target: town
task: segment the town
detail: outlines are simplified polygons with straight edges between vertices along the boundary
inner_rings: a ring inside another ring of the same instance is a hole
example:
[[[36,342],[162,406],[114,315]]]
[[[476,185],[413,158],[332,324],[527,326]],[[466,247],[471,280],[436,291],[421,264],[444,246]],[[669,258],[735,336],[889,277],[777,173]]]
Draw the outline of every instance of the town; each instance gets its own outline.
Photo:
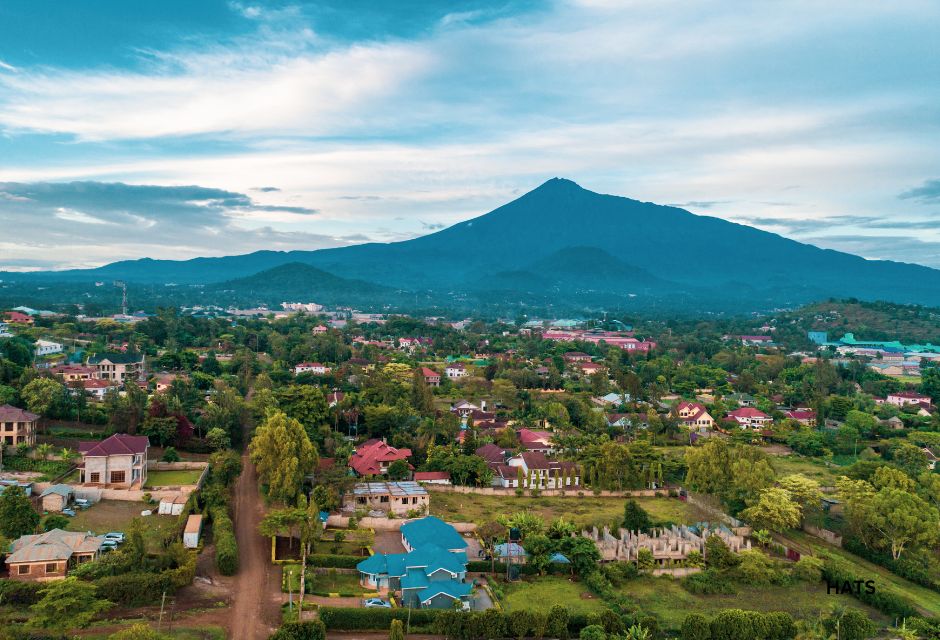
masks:
[[[126,299],[120,314],[92,316],[18,306],[3,311],[0,326],[0,618],[15,638],[67,631],[109,638],[198,637],[269,638],[379,637],[508,638],[937,638],[940,631],[940,349],[936,317],[928,315],[895,336],[883,333],[912,308],[837,300],[753,318],[677,321],[611,316],[572,319],[415,317],[293,301],[274,309],[164,308],[128,313]],[[845,324],[862,313],[879,314],[880,328]]]

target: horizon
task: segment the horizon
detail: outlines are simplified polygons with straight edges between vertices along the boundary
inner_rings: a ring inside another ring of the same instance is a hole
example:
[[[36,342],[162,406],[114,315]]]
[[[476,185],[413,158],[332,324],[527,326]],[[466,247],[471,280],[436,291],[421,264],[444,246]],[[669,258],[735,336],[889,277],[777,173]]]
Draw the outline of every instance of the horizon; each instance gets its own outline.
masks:
[[[141,257],[176,260],[271,251],[307,250],[415,238],[487,212],[536,187],[545,175],[566,175],[594,191],[665,204],[771,231],[793,240],[866,257],[940,267],[940,151],[935,143],[938,60],[933,55],[940,6],[913,1],[879,7],[840,3],[808,9],[796,2],[772,7],[711,2],[696,8],[650,2],[463,0],[445,5],[321,2],[167,2],[147,8],[105,0],[67,7],[15,0],[0,9],[0,271],[85,268]]]

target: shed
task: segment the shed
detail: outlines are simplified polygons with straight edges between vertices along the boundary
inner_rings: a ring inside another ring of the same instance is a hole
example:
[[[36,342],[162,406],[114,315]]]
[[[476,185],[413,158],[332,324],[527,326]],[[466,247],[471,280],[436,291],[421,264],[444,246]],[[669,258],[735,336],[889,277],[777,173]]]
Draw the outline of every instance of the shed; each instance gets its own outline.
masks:
[[[165,497],[161,499],[158,509],[158,514],[163,515],[172,515],[177,516],[181,514],[187,501],[187,497],[180,495],[172,497]]]
[[[199,540],[201,532],[202,520],[202,515],[200,514],[189,515],[183,535],[183,543],[186,548],[197,548],[199,544]]]
[[[55,484],[43,491],[40,496],[43,510],[50,512],[60,512],[69,505],[75,492],[71,486],[63,484]]]

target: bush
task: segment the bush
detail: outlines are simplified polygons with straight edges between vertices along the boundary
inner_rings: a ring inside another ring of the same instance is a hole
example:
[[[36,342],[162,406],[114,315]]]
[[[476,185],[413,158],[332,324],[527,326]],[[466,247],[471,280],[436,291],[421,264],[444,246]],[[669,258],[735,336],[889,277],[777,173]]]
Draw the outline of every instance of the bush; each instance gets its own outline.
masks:
[[[237,542],[235,536],[232,521],[224,507],[216,507],[211,512],[216,553],[216,567],[222,575],[230,576],[237,573],[239,565]]]
[[[682,579],[681,583],[684,588],[691,593],[699,595],[710,595],[714,594],[733,595],[737,593],[737,589],[731,580],[724,574],[713,569],[708,569],[702,572],[690,575]]]
[[[106,594],[108,599],[116,604],[127,606],[141,606],[159,602],[163,592],[171,587],[169,576],[163,573],[159,574],[149,573],[127,573],[122,575],[106,576],[98,579],[94,582],[98,589],[99,593]]]
[[[753,550],[739,553],[740,564],[733,572],[740,577],[742,582],[753,585],[779,584],[786,581],[786,575],[776,567],[774,561],[759,551]]]
[[[41,597],[40,592],[43,585],[40,583],[12,580],[0,579],[0,601],[7,604],[12,604],[24,606],[29,606],[38,602]]]
[[[176,462],[180,461],[180,457],[177,451],[174,447],[171,446],[166,448],[162,457],[160,461],[167,462]]]
[[[681,633],[682,640],[711,640],[711,633],[708,621],[702,614],[694,613],[687,616],[682,624]]]
[[[895,560],[890,554],[870,549],[854,538],[846,538],[843,542],[843,548],[861,557],[886,568],[897,575],[923,586],[936,591],[940,591],[940,582],[931,576],[931,562],[935,562],[928,553],[909,552],[905,557]]]
[[[326,628],[323,620],[316,620],[301,622],[288,622],[282,625],[275,633],[270,636],[269,640],[325,640],[326,636]]]
[[[314,567],[333,568],[355,568],[364,558],[358,556],[331,554],[311,554],[307,556],[307,564]]]
[[[793,576],[798,579],[809,583],[819,582],[822,578],[823,561],[818,558],[810,556],[805,556],[795,563],[793,570]]]
[[[398,620],[407,621],[410,612],[410,621],[412,629],[419,628],[430,630],[436,619],[444,611],[429,609],[416,609],[350,608],[320,607],[319,612],[319,617],[328,630],[387,630],[390,626],[392,620]]]
[[[917,611],[913,605],[895,592],[886,590],[885,583],[876,584],[875,593],[870,593],[864,588],[857,592],[853,590],[852,595],[859,600],[872,606],[888,616],[905,618],[917,615]],[[842,561],[832,557],[827,557],[824,561],[822,573],[824,579],[830,584],[842,584],[846,582],[853,583],[857,580],[866,581],[854,574],[851,568]]]
[[[825,620],[824,625],[830,633],[836,633],[841,640],[865,640],[875,635],[877,628],[875,624],[862,612],[856,609],[847,609],[841,617],[832,616]]]

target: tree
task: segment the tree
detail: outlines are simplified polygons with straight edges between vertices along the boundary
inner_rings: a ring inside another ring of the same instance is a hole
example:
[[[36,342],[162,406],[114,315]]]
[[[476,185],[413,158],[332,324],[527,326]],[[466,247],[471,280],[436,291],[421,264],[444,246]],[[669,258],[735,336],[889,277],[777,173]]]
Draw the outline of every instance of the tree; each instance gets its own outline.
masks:
[[[724,569],[736,566],[739,562],[738,558],[733,554],[722,539],[718,536],[713,534],[709,536],[705,543],[705,560],[707,568]]]
[[[322,391],[319,387],[307,385],[290,385],[275,392],[278,405],[282,411],[290,417],[299,421],[312,441],[319,427],[329,424],[330,410]]]
[[[800,507],[791,498],[791,494],[786,490],[775,486],[762,491],[756,504],[741,511],[741,517],[756,526],[769,529],[778,532],[797,527],[800,523],[801,517]]]
[[[249,446],[250,459],[257,465],[259,480],[268,487],[268,494],[272,500],[285,504],[292,502],[302,484],[303,478],[315,468],[317,460],[317,452],[299,421],[288,417],[282,412],[273,413],[258,429]]]
[[[212,427],[206,434],[206,440],[211,448],[215,451],[219,451],[230,447],[230,439],[228,433],[223,429],[219,427]]]
[[[179,421],[175,416],[159,417],[148,416],[144,421],[141,430],[142,434],[147,436],[161,447],[165,446],[176,437]]]
[[[49,514],[42,523],[42,529],[46,532],[56,529],[65,529],[69,523],[69,518],[65,516],[56,514]]]
[[[864,640],[875,635],[877,628],[867,615],[857,609],[849,608],[835,612],[824,621],[824,626],[831,632],[835,633],[838,640]]]
[[[530,611],[523,609],[510,611],[508,619],[508,631],[518,640],[522,640],[527,637],[533,625],[532,614]]]
[[[868,524],[882,535],[884,546],[889,547],[892,556],[896,561],[907,548],[915,548],[928,547],[936,543],[940,534],[940,516],[937,509],[928,504],[918,496],[899,489],[887,487],[877,492],[871,499],[868,511]]]
[[[781,488],[787,491],[790,495],[790,499],[800,507],[801,513],[801,517],[805,518],[808,513],[819,511],[821,509],[822,493],[818,482],[801,474],[790,474],[780,479],[778,483]]]
[[[388,476],[390,480],[398,481],[407,479],[411,472],[410,467],[407,461],[403,459],[392,461],[388,468]]]
[[[33,509],[30,501],[22,488],[16,485],[10,485],[0,496],[0,534],[7,538],[14,540],[21,536],[33,533],[41,520],[39,514]]]
[[[560,541],[559,546],[560,551],[570,560],[572,568],[578,575],[585,576],[597,569],[597,565],[600,560],[600,554],[594,542],[585,537],[577,536],[564,539]]]
[[[430,415],[434,412],[433,396],[429,386],[424,378],[422,368],[418,366],[413,373],[411,396],[412,405],[416,412],[421,415]]]
[[[65,387],[54,379],[40,377],[32,380],[21,390],[21,395],[30,411],[38,414],[43,418],[47,418],[51,410],[65,395]]]
[[[389,634],[389,640],[405,640],[405,635],[404,628],[403,624],[401,620],[396,619],[391,622]]]
[[[532,534],[525,538],[523,546],[528,556],[527,563],[539,571],[539,573],[543,573],[550,563],[550,557],[554,550],[555,544],[548,536],[541,534]]]
[[[519,530],[522,538],[524,539],[530,535],[542,532],[545,527],[543,519],[539,516],[528,511],[520,511],[508,516],[503,515],[497,516],[497,522],[509,528],[514,528]]]
[[[145,623],[137,623],[129,627],[116,632],[108,636],[108,640],[163,640],[167,637],[158,633]]]
[[[30,607],[29,625],[37,628],[56,629],[82,628],[88,626],[94,616],[110,607],[112,603],[97,597],[97,587],[92,583],[80,581],[73,576],[65,579],[51,582],[42,590],[43,596],[39,601]]]
[[[701,614],[697,613],[693,613],[686,616],[681,628],[681,636],[682,640],[711,640],[711,634],[708,620]]]
[[[622,524],[623,528],[629,531],[633,531],[646,532],[652,527],[652,523],[648,513],[642,508],[636,500],[632,499],[625,502],[624,513],[624,518]]]
[[[607,640],[607,633],[601,625],[593,624],[595,625],[589,625],[582,628],[579,635],[579,640]]]
[[[655,561],[651,550],[647,548],[640,548],[637,552],[637,567],[640,572],[651,572],[655,566]]]

